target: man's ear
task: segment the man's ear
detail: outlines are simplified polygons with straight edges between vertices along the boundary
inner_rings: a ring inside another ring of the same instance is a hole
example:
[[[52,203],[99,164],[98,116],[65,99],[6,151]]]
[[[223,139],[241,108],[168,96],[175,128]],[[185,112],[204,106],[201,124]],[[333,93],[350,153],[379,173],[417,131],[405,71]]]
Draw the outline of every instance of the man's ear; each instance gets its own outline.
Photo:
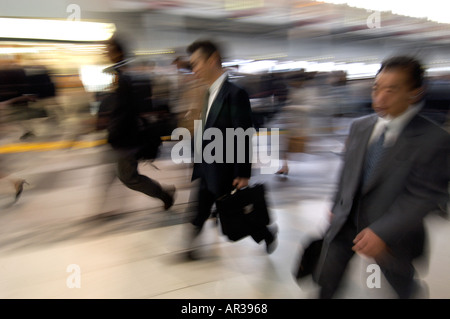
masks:
[[[208,64],[209,62],[211,66],[219,65],[220,67],[220,56],[218,52],[217,51],[213,53],[208,59]]]
[[[419,101],[423,97],[424,93],[424,87],[420,87],[411,91],[410,93],[409,100],[410,98],[410,103],[413,104]]]

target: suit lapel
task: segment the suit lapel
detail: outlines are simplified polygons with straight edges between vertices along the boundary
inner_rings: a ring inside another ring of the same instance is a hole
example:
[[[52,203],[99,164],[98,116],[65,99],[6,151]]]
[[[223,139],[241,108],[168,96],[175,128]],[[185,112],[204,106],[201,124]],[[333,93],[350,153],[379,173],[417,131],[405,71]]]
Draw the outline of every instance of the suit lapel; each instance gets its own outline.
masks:
[[[352,189],[356,189],[361,178],[362,170],[366,152],[367,145],[375,124],[378,117],[374,116],[368,119],[368,123],[359,126],[353,134],[357,137],[352,144],[348,145],[349,149],[348,159],[349,163],[348,167],[350,168],[352,172],[356,172],[356,176],[351,179],[355,182]]]
[[[416,115],[406,126],[397,138],[396,142],[392,145],[386,149],[381,162],[379,163],[380,167],[377,171],[377,173],[365,187],[361,192],[366,193],[371,189],[378,184],[383,180],[383,176],[388,176],[391,168],[394,168],[392,164],[394,159],[399,158],[406,160],[408,159],[409,150],[414,147],[414,143],[415,137],[422,134],[422,132],[420,129],[421,126],[419,122],[420,118]]]
[[[213,102],[207,118],[206,120],[205,129],[212,127],[214,123],[215,123],[220,112],[224,104],[224,100],[225,96],[228,91],[228,80],[225,80],[221,88]]]

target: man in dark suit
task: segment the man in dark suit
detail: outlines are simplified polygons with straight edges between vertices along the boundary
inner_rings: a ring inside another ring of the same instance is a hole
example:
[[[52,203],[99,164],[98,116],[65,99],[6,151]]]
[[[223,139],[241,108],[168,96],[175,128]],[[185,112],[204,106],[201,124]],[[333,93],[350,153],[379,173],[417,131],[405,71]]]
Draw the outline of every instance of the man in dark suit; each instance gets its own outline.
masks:
[[[141,124],[139,117],[139,103],[142,101],[136,101],[137,97],[133,89],[133,84],[132,79],[126,71],[131,61],[127,57],[127,49],[122,38],[114,34],[107,42],[107,53],[109,58],[114,64],[111,69],[117,78],[117,85],[115,94],[115,101],[109,115],[109,121],[107,126],[108,136],[108,143],[112,146],[117,163],[117,175],[121,182],[130,189],[135,190],[162,201],[165,210],[170,209],[174,203],[175,186],[163,188],[159,182],[139,173],[138,168],[139,162],[142,158],[141,154],[142,150],[150,144],[149,148],[155,148],[155,154],[161,140],[157,136],[157,142],[154,142],[140,132],[139,128]]]
[[[424,69],[415,58],[401,56],[388,59],[383,62],[374,82],[372,94],[374,114],[355,120],[351,127],[347,142],[344,160],[340,179],[332,210],[330,225],[326,233],[316,272],[316,277],[321,288],[319,298],[332,298],[340,286],[341,280],[349,262],[355,253],[371,258],[378,264],[386,279],[400,298],[417,298],[419,285],[413,261],[424,254],[425,235],[424,218],[428,213],[436,210],[448,202],[449,162],[449,153],[450,141],[448,132],[418,114],[422,105]]]
[[[191,44],[187,50],[190,55],[190,61],[192,69],[198,79],[206,83],[208,87],[205,103],[202,113],[202,126],[199,133],[194,135],[195,152],[193,173],[192,180],[200,179],[199,184],[196,214],[192,222],[193,227],[190,238],[192,242],[200,233],[204,224],[211,214],[211,210],[214,204],[219,197],[229,193],[235,188],[240,189],[248,186],[251,175],[251,149],[246,146],[251,145],[251,135],[246,142],[245,154],[240,154],[237,145],[231,141],[227,134],[227,129],[241,129],[245,131],[253,127],[249,97],[246,91],[228,81],[227,76],[222,67],[221,55],[217,45],[209,41],[198,41]],[[258,242],[265,240],[267,252],[271,253],[275,248],[275,234],[264,226],[251,234],[254,240]],[[205,149],[210,149],[212,141],[217,142],[214,138],[210,140],[202,134],[207,130],[219,133],[223,139],[214,152],[206,154]],[[231,150],[225,146],[234,145],[234,155],[231,161],[227,155]],[[208,154],[215,158],[208,159]],[[243,155],[244,160],[238,160]]]

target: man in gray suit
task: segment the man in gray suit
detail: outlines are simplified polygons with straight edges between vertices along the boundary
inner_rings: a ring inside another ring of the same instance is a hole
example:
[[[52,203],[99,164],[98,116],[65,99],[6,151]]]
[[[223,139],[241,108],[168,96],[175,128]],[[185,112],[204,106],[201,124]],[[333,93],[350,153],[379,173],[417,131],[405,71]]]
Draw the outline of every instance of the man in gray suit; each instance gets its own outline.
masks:
[[[416,258],[423,255],[425,240],[424,218],[428,213],[446,205],[448,198],[450,138],[448,132],[418,114],[423,103],[424,91],[424,71],[421,63],[412,57],[399,56],[388,59],[382,63],[375,80],[372,93],[374,114],[355,120],[351,127],[346,146],[346,150],[340,180],[333,204],[330,226],[325,235],[315,275],[321,288],[319,298],[326,299],[334,297],[349,262],[355,253],[374,259],[399,298],[414,298],[418,291],[417,275],[413,263]]]

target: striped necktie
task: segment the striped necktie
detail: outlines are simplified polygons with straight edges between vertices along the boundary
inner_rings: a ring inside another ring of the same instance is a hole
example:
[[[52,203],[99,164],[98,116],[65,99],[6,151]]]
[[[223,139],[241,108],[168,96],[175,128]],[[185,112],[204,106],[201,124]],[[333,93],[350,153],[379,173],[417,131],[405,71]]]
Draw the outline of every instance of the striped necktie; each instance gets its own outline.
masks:
[[[387,130],[386,124],[383,128],[382,132],[377,140],[372,142],[367,149],[363,174],[363,185],[366,185],[371,178],[377,174],[377,170],[380,166],[380,162],[381,162],[386,149],[384,146],[385,134]]]

